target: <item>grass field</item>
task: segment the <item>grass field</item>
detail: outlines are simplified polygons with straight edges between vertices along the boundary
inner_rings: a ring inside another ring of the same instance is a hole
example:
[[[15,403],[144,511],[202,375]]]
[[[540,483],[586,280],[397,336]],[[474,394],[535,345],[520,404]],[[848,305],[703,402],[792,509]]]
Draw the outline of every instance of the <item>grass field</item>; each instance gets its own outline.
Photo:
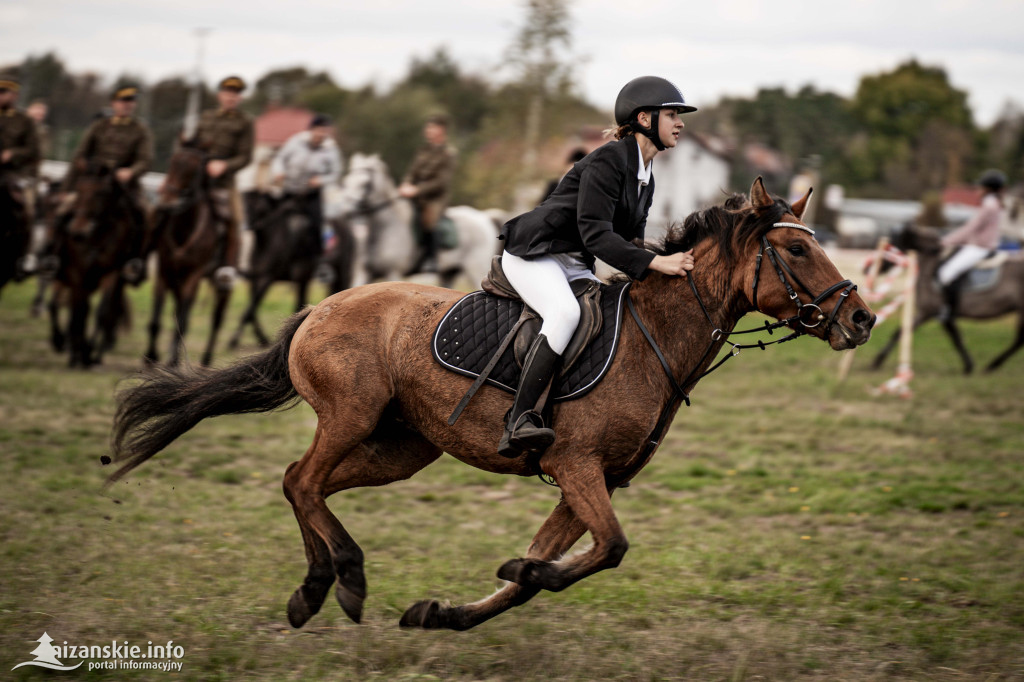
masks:
[[[867,391],[894,373],[867,373],[867,359],[892,329],[890,321],[858,356],[846,384],[835,381],[840,356],[813,338],[741,355],[699,386],[652,462],[614,502],[632,545],[622,565],[556,594],[547,593],[469,633],[409,631],[397,627],[399,615],[417,599],[433,597],[472,602],[496,588],[495,569],[522,551],[557,500],[557,491],[536,480],[488,475],[445,457],[410,481],[337,495],[330,504],[366,552],[369,597],[360,627],[348,622],[332,598],[302,631],[289,628],[284,605],[306,572],[301,538],[279,485],[285,466],[302,455],[313,433],[314,416],[307,406],[271,415],[227,417],[203,423],[125,481],[106,491],[99,457],[105,454],[117,382],[137,369],[143,346],[148,287],[132,292],[135,328],[98,371],[70,372],[46,344],[47,324],[27,316],[33,281],[4,289],[0,314],[0,668],[9,679],[142,679],[531,680],[1024,680],[1024,399],[1024,354],[995,375],[962,377],[954,351],[933,324],[915,336],[914,399],[872,398]],[[182,671],[51,671],[25,666],[44,630],[59,644],[181,645]],[[968,344],[983,363],[1012,339],[1010,319],[963,326]],[[263,316],[272,328],[290,312],[291,292],[275,288]],[[198,358],[209,297],[199,307],[189,349]],[[245,296],[235,295],[231,322],[236,321]]]

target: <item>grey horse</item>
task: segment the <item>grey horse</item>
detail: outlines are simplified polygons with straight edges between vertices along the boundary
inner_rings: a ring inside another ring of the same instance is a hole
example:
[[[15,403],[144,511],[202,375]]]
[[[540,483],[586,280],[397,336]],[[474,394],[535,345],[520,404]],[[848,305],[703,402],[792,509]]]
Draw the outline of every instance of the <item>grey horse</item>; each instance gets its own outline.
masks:
[[[363,277],[368,281],[384,280],[389,281],[400,280],[412,269],[418,254],[411,227],[413,210],[409,202],[398,197],[394,183],[385,164],[378,155],[356,154],[350,159],[348,171],[342,181],[338,207],[344,217],[352,221],[365,223],[367,231],[357,257],[364,270]],[[446,287],[452,286],[460,275],[464,275],[475,288],[488,272],[492,256],[498,252],[500,246],[494,221],[484,212],[470,206],[452,206],[445,211],[454,224],[457,234],[457,247],[440,250],[438,260],[440,283]]]

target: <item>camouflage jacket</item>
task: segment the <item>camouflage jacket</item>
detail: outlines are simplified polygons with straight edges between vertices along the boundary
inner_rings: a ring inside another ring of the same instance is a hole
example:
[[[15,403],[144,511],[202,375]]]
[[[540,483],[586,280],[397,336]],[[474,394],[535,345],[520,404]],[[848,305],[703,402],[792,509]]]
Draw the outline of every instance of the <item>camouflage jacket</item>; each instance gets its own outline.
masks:
[[[251,118],[246,114],[237,110],[206,110],[201,116],[197,132],[197,141],[200,147],[207,151],[211,159],[227,161],[227,168],[223,174],[213,181],[214,187],[223,188],[232,186],[235,174],[251,162],[254,142],[254,127]]]
[[[117,117],[111,116],[96,121],[88,130],[78,146],[72,160],[71,171],[65,182],[65,188],[71,190],[79,170],[78,166],[80,162],[97,161],[112,170],[130,168],[132,172],[132,184],[137,184],[139,177],[149,169],[153,159],[153,145],[152,136],[147,126],[134,117]]]
[[[427,144],[420,148],[403,180],[416,186],[419,190],[416,199],[416,203],[423,204],[435,202],[447,203],[450,185],[454,174],[456,157],[455,149],[446,145],[431,145]]]
[[[40,159],[40,150],[38,137],[35,124],[27,114],[12,107],[0,110],[0,152],[8,149],[11,153],[11,160],[2,166],[0,170],[11,170],[22,176],[34,175]]]

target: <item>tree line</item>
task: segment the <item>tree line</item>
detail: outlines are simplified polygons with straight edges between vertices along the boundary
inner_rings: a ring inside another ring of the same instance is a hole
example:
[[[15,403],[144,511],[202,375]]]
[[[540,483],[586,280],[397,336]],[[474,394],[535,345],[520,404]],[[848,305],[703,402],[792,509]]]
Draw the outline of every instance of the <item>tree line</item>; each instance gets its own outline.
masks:
[[[763,88],[750,98],[725,98],[688,117],[688,131],[722,139],[730,157],[734,188],[747,187],[754,172],[741,150],[753,142],[777,151],[784,164],[784,175],[815,166],[824,184],[841,184],[850,196],[917,199],[927,192],[970,181],[985,167],[1001,167],[1015,184],[1024,175],[1024,111],[1008,106],[995,124],[984,129],[976,124],[965,92],[952,86],[944,69],[909,60],[886,72],[864,76],[851,99],[807,85],[793,93],[780,88]],[[431,113],[447,112],[460,160],[453,200],[479,206],[510,206],[519,183],[542,180],[560,171],[563,153],[584,126],[608,127],[612,117],[578,95],[571,69],[555,70],[559,62],[551,44],[569,45],[567,32],[530,37],[525,26],[508,60],[522,60],[516,76],[500,84],[460,67],[443,46],[428,56],[412,58],[404,78],[385,89],[372,84],[353,89],[339,86],[329,74],[297,67],[272,70],[253,83],[244,106],[254,116],[272,105],[299,106],[333,116],[342,150],[380,153],[395,176],[401,176],[419,145],[423,119]],[[3,70],[18,72],[23,84],[21,104],[42,98],[50,106],[51,158],[68,158],[88,124],[105,109],[113,86],[132,81],[142,86],[139,113],[153,128],[157,171],[165,168],[184,118],[191,83],[178,76],[149,83],[126,72],[111,83],[95,73],[74,73],[53,52],[30,57]],[[213,106],[214,95],[208,88],[203,93],[204,106]],[[536,68],[547,59],[547,69]],[[531,157],[542,160],[531,167]]]

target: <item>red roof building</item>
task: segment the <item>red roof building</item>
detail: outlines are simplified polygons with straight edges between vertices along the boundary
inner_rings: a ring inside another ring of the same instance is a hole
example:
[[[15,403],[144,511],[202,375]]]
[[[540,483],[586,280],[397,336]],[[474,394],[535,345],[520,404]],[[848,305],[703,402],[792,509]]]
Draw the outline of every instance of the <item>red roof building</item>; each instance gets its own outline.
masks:
[[[265,146],[276,148],[282,146],[294,134],[308,129],[314,113],[304,108],[294,107],[272,107],[257,117],[254,124],[256,145]]]

